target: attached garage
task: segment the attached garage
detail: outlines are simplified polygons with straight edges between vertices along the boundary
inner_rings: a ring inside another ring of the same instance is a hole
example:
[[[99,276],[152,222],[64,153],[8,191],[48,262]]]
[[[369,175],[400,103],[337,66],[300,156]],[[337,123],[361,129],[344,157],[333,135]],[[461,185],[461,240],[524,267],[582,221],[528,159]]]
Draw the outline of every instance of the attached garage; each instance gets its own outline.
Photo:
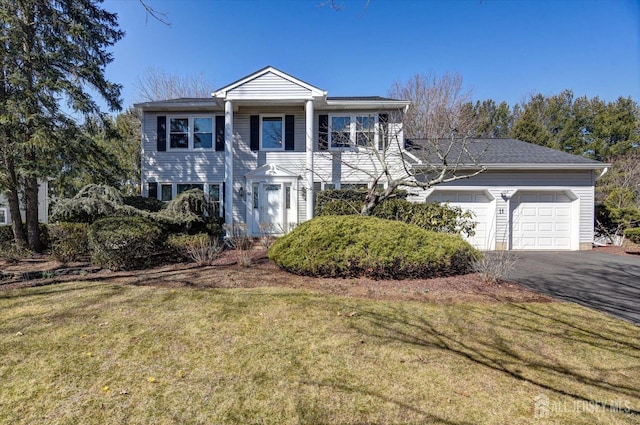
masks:
[[[495,239],[492,234],[494,230],[495,216],[495,204],[494,199],[487,191],[465,191],[439,190],[431,193],[426,200],[429,202],[436,202],[447,203],[452,206],[457,206],[464,210],[468,210],[473,213],[476,224],[474,236],[465,237],[466,240],[475,247],[482,250],[491,250],[495,249]]]
[[[570,192],[560,191],[562,192],[517,192],[511,199],[511,249],[518,250],[563,250],[576,249],[574,242],[572,203],[575,199]]]

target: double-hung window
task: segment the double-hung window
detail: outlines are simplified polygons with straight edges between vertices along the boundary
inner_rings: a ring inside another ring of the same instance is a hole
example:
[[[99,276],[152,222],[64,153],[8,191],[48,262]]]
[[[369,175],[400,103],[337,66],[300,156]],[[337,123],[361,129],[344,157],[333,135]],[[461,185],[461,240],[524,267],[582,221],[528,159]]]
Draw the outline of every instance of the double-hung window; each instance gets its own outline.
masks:
[[[378,138],[377,125],[378,116],[367,114],[354,114],[352,115],[332,115],[330,118],[330,129],[329,133],[330,137],[330,145],[332,149],[336,149],[361,146],[364,147],[378,147],[377,138]]]
[[[212,117],[169,117],[168,133],[169,145],[170,149],[209,149],[213,148],[214,121]]]
[[[284,117],[279,115],[280,116],[261,116],[260,135],[260,149],[265,151],[272,150],[284,150]]]
[[[5,208],[0,208],[0,224],[5,225],[8,223],[8,218],[7,209]]]

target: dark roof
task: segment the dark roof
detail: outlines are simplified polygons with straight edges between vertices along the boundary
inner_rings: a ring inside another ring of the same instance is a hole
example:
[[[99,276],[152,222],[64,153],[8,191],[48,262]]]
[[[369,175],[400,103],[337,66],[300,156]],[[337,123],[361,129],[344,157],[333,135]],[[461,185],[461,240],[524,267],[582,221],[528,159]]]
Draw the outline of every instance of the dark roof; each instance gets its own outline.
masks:
[[[606,166],[605,163],[538,145],[514,139],[467,139],[466,144],[467,152],[463,152],[460,156],[462,164],[471,165],[481,165],[489,167],[499,165],[532,166],[547,164],[563,165],[588,168],[601,168]],[[423,139],[410,140],[406,142],[407,150],[426,163],[432,162],[439,162],[434,145]],[[455,141],[448,158],[457,158],[461,150],[462,142]],[[447,139],[439,141],[440,151],[448,147],[451,141]]]
[[[397,99],[387,98],[386,97],[374,96],[327,96],[327,100],[348,101],[398,101]]]

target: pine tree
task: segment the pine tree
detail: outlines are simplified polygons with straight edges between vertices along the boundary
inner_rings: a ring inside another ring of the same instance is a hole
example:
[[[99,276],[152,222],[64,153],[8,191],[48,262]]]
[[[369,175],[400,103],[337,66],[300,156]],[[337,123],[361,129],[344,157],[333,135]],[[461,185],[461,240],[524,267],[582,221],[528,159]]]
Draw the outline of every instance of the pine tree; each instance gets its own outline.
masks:
[[[16,243],[24,243],[24,230],[21,225],[18,193],[24,192],[28,245],[37,252],[41,250],[38,225],[38,179],[46,177],[65,142],[65,134],[76,125],[65,111],[87,116],[99,116],[99,106],[90,94],[90,90],[102,97],[112,111],[120,109],[120,86],[105,79],[105,67],[114,59],[108,49],[125,35],[118,27],[116,15],[101,9],[101,0],[0,0],[0,41],[3,50],[0,65],[1,84],[0,91],[0,147],[2,166],[1,190],[7,195]]]

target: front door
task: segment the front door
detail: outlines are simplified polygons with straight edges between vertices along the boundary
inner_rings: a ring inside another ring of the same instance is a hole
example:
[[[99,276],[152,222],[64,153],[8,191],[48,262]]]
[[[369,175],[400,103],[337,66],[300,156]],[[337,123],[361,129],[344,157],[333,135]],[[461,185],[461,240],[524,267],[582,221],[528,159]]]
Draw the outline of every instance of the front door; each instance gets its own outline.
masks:
[[[279,233],[283,233],[284,227],[284,213],[283,211],[284,197],[283,183],[265,183],[262,182],[253,184],[253,206],[252,234]]]

